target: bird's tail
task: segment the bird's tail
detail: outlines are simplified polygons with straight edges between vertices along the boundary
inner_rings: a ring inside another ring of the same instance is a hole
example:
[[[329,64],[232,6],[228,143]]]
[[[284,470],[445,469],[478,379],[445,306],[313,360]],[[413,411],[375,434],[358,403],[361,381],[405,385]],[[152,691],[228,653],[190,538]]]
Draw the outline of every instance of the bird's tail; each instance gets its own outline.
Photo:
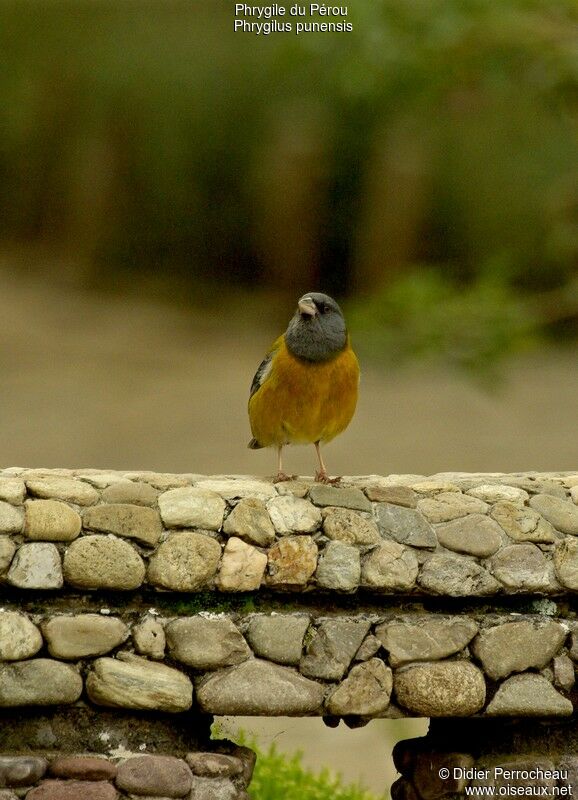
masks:
[[[263,445],[262,445],[254,438],[252,438],[248,444],[248,448],[251,449],[262,449]]]

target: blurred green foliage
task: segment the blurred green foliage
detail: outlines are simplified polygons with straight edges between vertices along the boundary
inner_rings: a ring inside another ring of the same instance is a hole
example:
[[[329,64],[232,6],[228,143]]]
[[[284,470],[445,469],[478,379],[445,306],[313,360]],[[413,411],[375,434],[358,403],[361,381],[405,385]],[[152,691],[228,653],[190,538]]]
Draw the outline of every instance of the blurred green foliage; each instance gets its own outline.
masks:
[[[479,366],[550,331],[565,336],[576,334],[578,253],[578,7],[573,0],[358,0],[349,4],[353,34],[259,36],[233,33],[233,3],[228,0],[144,0],[128,3],[105,0],[3,0],[0,13],[0,251],[29,270],[56,263],[80,283],[110,287],[151,281],[169,294],[195,297],[201,285],[264,287],[292,296],[313,287],[370,299],[359,304],[358,319],[375,351],[417,356],[436,350],[458,365]],[[551,293],[564,299],[552,313]]]
[[[302,753],[298,752],[290,756],[280,753],[274,743],[265,751],[261,750],[254,740],[248,740],[242,732],[238,738],[240,744],[246,744],[258,754],[254,773],[249,789],[251,800],[385,800],[385,792],[380,799],[372,793],[356,785],[344,785],[340,777],[333,777],[326,768],[318,772],[314,772],[305,768],[302,763]]]

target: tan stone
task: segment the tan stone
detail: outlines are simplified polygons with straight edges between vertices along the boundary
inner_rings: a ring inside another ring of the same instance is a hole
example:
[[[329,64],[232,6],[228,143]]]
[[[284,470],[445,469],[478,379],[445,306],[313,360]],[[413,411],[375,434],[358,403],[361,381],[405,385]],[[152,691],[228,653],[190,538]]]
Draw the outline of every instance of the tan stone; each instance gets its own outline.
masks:
[[[391,669],[385,665],[381,659],[373,658],[366,662],[355,666],[350,670],[349,674],[330,695],[326,703],[327,709],[330,714],[337,716],[355,715],[370,716],[382,713],[389,705],[393,682]]]
[[[374,549],[362,564],[361,585],[371,588],[389,591],[401,591],[408,590],[414,587],[418,572],[418,563],[415,553],[409,548],[394,541],[385,541],[380,546]]]
[[[394,688],[398,703],[418,715],[428,717],[470,716],[480,710],[485,703],[486,689],[483,673],[474,665],[465,661],[443,661],[399,668],[394,675]]]
[[[138,653],[160,661],[164,656],[166,643],[166,638],[163,626],[158,620],[151,616],[147,616],[133,628],[132,636],[136,652]]]
[[[141,506],[152,506],[156,504],[158,499],[159,491],[149,484],[144,482],[125,481],[121,481],[108,486],[104,490],[102,494],[102,498],[105,503],[116,504],[129,504]]]
[[[64,575],[67,583],[78,588],[131,590],[141,585],[144,579],[145,567],[142,559],[135,549],[127,542],[112,535],[95,534],[81,537],[70,544],[64,556]]]
[[[86,688],[90,700],[97,705],[120,708],[163,711],[175,713],[188,710],[192,706],[193,688],[190,679],[181,672],[171,667],[127,654],[116,659],[105,657],[97,659],[93,664],[86,680]]]
[[[267,556],[252,546],[235,537],[231,537],[226,544],[220,569],[216,581],[220,590],[233,592],[252,591],[259,589],[267,566]]]
[[[269,578],[268,583],[274,586],[305,586],[313,575],[317,566],[318,549],[312,537],[303,535],[285,537],[279,541],[269,550],[268,561]]]
[[[161,544],[156,552],[150,559],[148,571],[148,581],[154,585],[174,591],[195,591],[205,587],[215,577],[221,555],[221,547],[220,543],[208,535],[195,532],[184,531],[173,533]]]
[[[323,520],[323,531],[328,538],[350,544],[363,545],[374,545],[380,541],[380,534],[376,523],[358,512],[347,508],[328,507],[322,510]]]
[[[11,611],[0,611],[0,661],[9,661],[29,659],[41,649],[43,642],[39,629],[22,613]]]
[[[159,513],[155,509],[129,504],[120,504],[108,505],[104,504],[92,507],[86,510],[83,515],[83,525],[87,529],[134,539],[143,545],[154,546],[159,541],[162,530],[162,526]]]
[[[495,520],[511,539],[517,542],[550,543],[556,541],[556,533],[552,525],[537,512],[531,508],[504,501],[496,503],[489,515]]]
[[[97,503],[99,499],[99,495],[95,488],[81,480],[72,478],[54,476],[56,477],[37,478],[27,479],[26,483],[29,493],[34,496],[46,499],[56,499],[77,504],[77,505],[88,506]]]
[[[16,551],[16,546],[9,536],[0,535],[0,575],[6,572],[9,568]]]
[[[68,616],[56,616],[43,623],[41,627],[48,644],[49,653],[56,658],[74,660],[91,656],[103,655],[119,645],[128,638],[128,626],[118,617],[103,616],[91,613]]]
[[[269,546],[275,539],[275,530],[264,502],[258,498],[245,498],[240,501],[231,512],[225,521],[223,528],[224,532],[229,535],[235,535],[256,545],[263,546]]]
[[[219,530],[222,524],[226,504],[220,495],[215,492],[200,488],[183,487],[167,490],[161,494],[158,501],[161,516],[166,527],[173,528],[199,528],[209,530]]]
[[[54,500],[30,500],[25,503],[26,515],[24,533],[28,539],[48,541],[72,541],[79,535],[82,523],[80,515],[65,502]]]

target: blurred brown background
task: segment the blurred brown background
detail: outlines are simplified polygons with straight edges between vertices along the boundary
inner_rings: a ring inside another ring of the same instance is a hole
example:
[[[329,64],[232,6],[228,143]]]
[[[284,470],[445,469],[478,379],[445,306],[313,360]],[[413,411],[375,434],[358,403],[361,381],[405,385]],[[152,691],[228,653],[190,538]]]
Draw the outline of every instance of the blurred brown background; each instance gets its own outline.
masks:
[[[100,467],[217,473],[272,473],[273,453],[247,451],[246,400],[251,377],[271,340],[284,329],[299,294],[315,288],[336,295],[343,304],[364,371],[359,409],[351,428],[326,450],[333,474],[577,468],[578,198],[578,9],[571,0],[351,0],[348,10],[354,33],[261,36],[233,34],[233,2],[217,0],[1,1],[0,10],[0,422],[2,465]],[[280,721],[261,723],[263,745],[275,738],[285,748],[305,747],[309,764],[328,763],[382,791],[392,739],[412,734],[393,724],[375,722],[361,731],[322,731],[320,721]],[[287,468],[310,475],[314,454],[298,448],[287,454]]]

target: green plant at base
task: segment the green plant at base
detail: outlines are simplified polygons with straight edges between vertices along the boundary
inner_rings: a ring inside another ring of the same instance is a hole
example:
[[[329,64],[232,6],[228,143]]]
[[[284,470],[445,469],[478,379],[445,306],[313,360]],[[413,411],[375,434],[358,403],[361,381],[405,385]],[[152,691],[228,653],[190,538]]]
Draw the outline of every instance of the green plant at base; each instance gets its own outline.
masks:
[[[356,784],[345,785],[339,775],[334,776],[325,768],[317,773],[304,767],[302,760],[303,753],[299,751],[291,755],[286,755],[278,751],[274,743],[265,751],[261,750],[253,739],[248,739],[242,730],[235,738],[238,743],[251,747],[258,755],[254,774],[249,789],[251,800],[385,800],[385,794],[379,797]]]

